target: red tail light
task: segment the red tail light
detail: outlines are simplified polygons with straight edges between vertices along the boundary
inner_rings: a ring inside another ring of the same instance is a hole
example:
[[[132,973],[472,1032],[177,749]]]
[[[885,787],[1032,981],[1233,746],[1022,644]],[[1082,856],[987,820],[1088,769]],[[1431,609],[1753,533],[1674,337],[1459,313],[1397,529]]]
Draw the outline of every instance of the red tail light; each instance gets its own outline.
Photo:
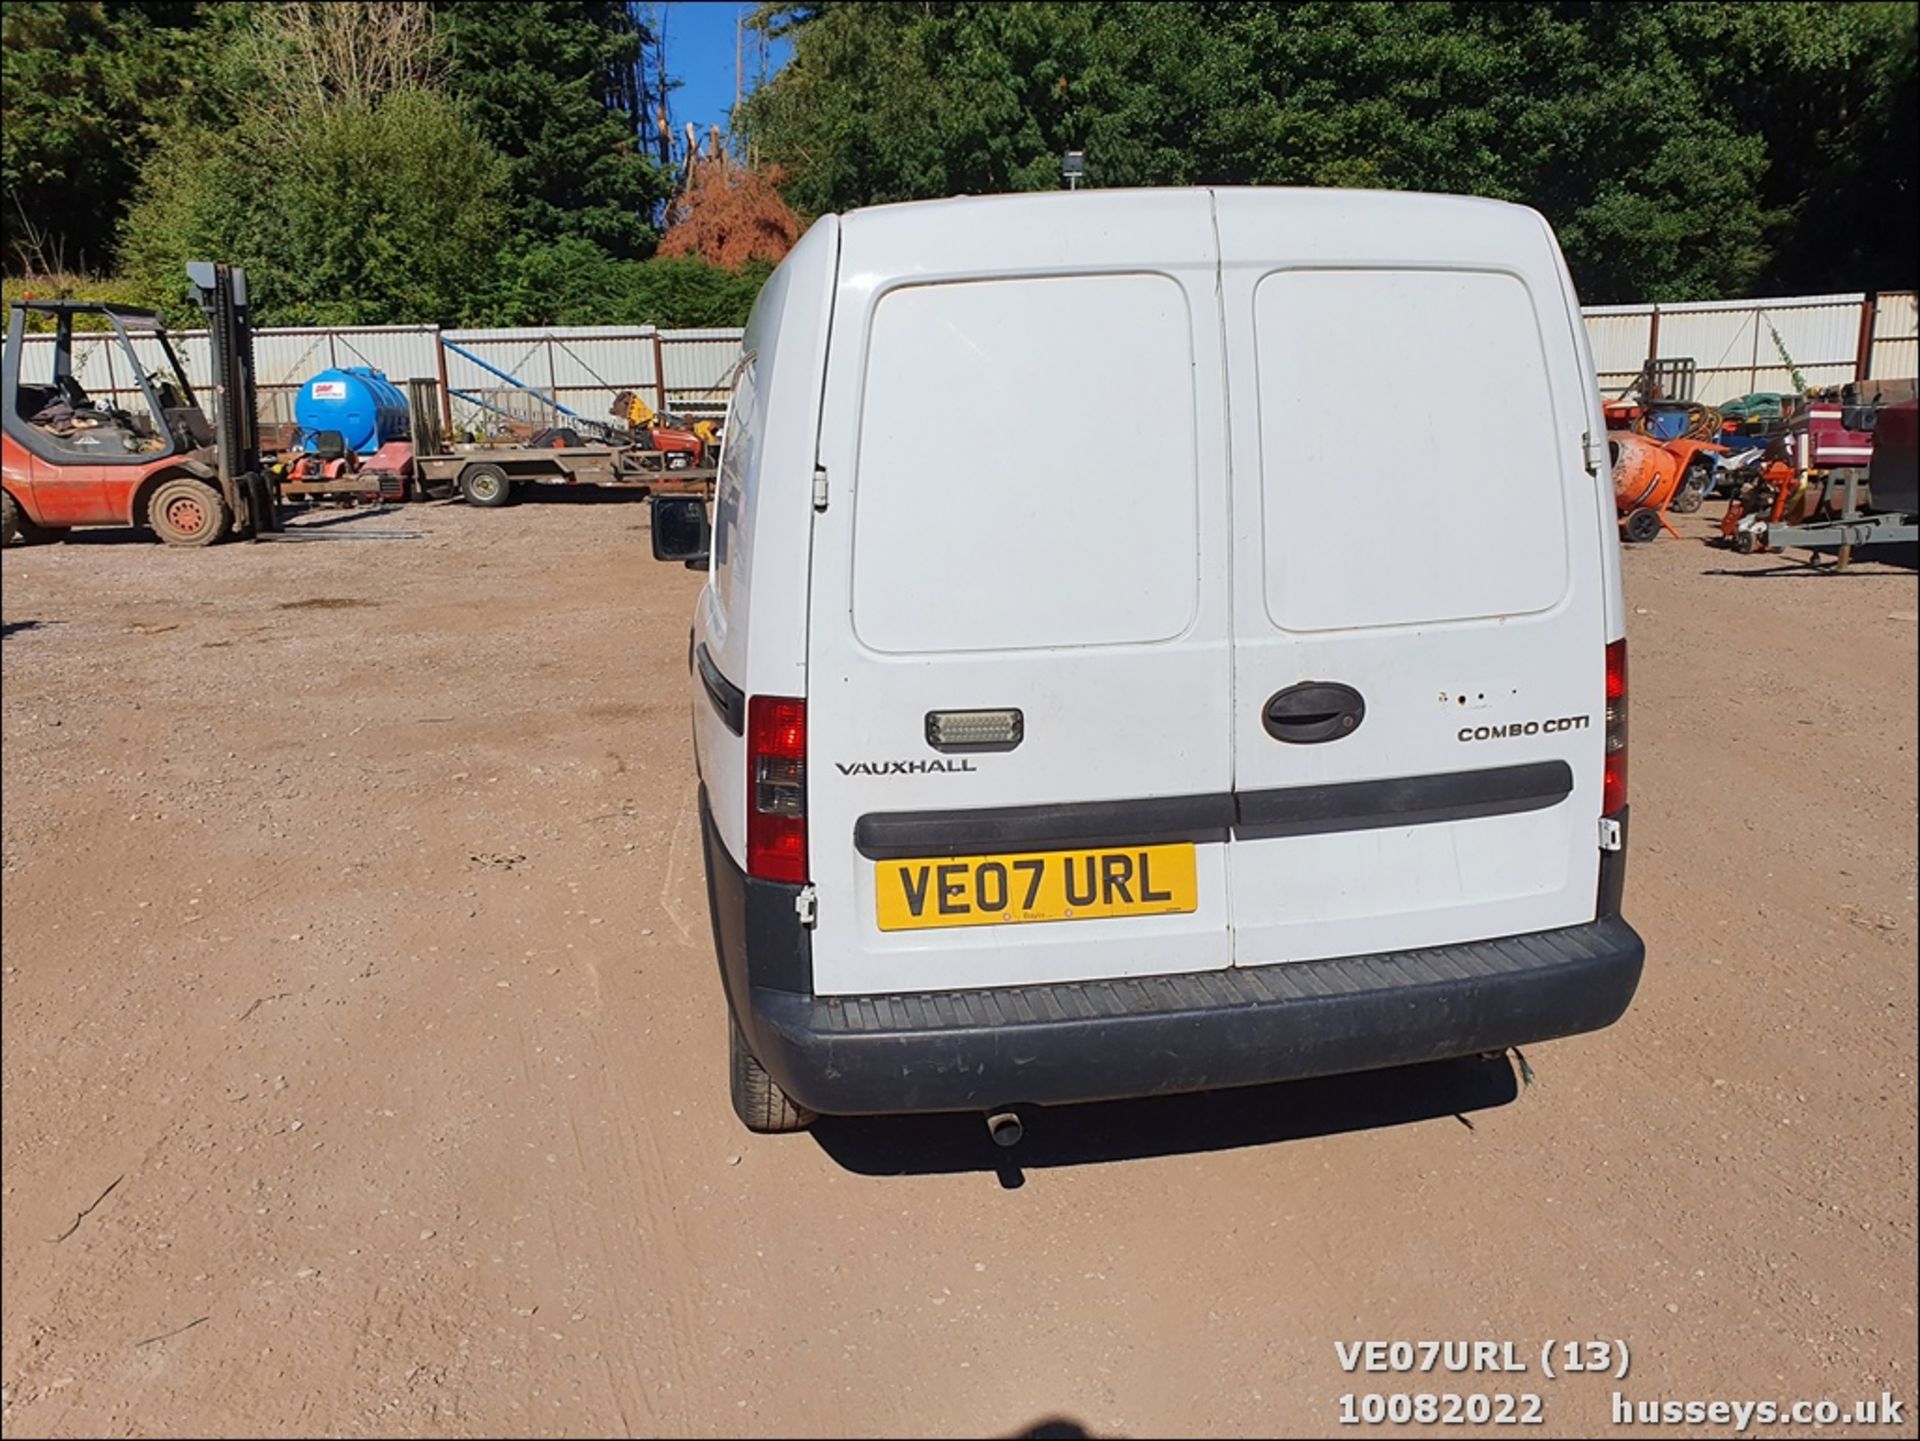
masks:
[[[747,871],[752,878],[804,885],[808,877],[806,814],[806,705],[801,699],[753,695],[748,702],[747,752],[749,788],[747,827]]]
[[[1628,697],[1626,640],[1620,639],[1606,646],[1605,752],[1602,815],[1617,815],[1628,803]]]

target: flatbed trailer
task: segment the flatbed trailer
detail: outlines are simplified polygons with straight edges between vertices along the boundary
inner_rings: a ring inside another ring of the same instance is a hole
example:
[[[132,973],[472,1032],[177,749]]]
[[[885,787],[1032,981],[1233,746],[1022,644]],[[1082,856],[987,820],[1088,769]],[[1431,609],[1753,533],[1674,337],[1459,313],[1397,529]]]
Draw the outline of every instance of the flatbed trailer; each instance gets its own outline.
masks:
[[[1795,525],[1768,525],[1760,530],[1767,549],[1776,551],[1799,547],[1811,550],[1836,549],[1834,569],[1845,570],[1852,560],[1854,548],[1877,545],[1911,547],[1920,541],[1920,525],[1911,511],[1877,511],[1866,508],[1865,472],[1855,466],[1829,476],[1817,513],[1826,517]]]
[[[440,401],[431,379],[407,381],[409,435],[382,442],[377,453],[364,457],[319,450],[320,466],[295,466],[299,452],[289,451],[280,465],[279,491],[286,499],[385,502],[444,497],[457,491],[470,503],[491,508],[509,503],[515,487],[529,485],[586,486],[672,493],[709,493],[718,472],[713,466],[687,464],[697,455],[710,460],[714,452],[691,441],[693,449],[667,449],[601,438],[586,444],[451,443],[440,425]]]
[[[491,507],[509,503],[513,487],[527,485],[590,486],[671,493],[702,492],[711,487],[717,473],[713,467],[670,467],[674,454],[626,446],[585,445],[557,447],[477,446],[434,455],[415,455],[414,468],[419,483],[426,488],[452,486],[472,504]]]

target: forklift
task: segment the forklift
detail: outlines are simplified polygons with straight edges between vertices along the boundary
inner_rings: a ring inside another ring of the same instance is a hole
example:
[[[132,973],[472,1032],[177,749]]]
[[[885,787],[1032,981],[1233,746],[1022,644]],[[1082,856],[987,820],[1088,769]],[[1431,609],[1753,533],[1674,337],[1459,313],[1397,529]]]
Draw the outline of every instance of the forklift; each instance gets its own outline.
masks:
[[[222,262],[189,262],[186,270],[193,296],[205,316],[210,352],[212,418],[194,393],[159,315],[152,312],[96,302],[32,299],[12,302],[0,368],[0,496],[6,542],[45,543],[81,526],[145,526],[169,546],[208,546],[230,534],[260,540],[282,532],[278,493],[260,461],[251,321],[245,272]],[[74,366],[75,321],[84,316],[103,321],[106,336],[98,343],[108,371],[108,395],[90,395]],[[52,321],[54,340],[49,384],[31,382],[22,375],[29,315]],[[114,377],[125,374],[136,397],[123,408]]]

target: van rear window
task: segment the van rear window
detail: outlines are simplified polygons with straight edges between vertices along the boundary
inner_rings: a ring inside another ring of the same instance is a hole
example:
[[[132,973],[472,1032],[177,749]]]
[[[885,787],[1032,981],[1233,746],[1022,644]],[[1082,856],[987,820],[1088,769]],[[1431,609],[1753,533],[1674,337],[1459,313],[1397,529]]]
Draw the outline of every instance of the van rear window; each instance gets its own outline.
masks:
[[[1514,275],[1489,271],[1370,269],[1277,271],[1264,277],[1254,291],[1266,599],[1271,621],[1284,629],[1309,632],[1528,614],[1549,609],[1565,594],[1568,574],[1564,488],[1578,460],[1579,414],[1556,417],[1541,329],[1529,291]]]
[[[1182,288],[1166,275],[1129,274],[953,283],[904,287],[881,298],[872,323],[863,391],[855,496],[852,603],[855,631],[869,649],[905,653],[1048,648],[1166,640],[1189,627],[1198,601],[1198,524],[1191,322]]]

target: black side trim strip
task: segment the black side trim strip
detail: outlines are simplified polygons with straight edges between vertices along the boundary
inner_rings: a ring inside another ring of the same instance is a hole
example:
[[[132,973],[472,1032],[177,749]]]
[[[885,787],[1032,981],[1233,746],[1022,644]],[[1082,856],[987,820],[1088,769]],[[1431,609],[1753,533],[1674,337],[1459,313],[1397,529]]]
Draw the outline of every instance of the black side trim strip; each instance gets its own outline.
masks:
[[[745,722],[745,693],[726,679],[713,661],[704,642],[697,647],[694,657],[699,676],[709,700],[733,735],[743,735]]]
[[[1224,794],[949,811],[867,814],[856,822],[854,837],[857,850],[869,859],[954,856],[997,850],[1057,849],[1075,845],[1140,844],[1193,837],[1199,833],[1227,831],[1233,820],[1232,795]]]
[[[1489,769],[1329,785],[1128,801],[1069,803],[1023,807],[865,814],[856,822],[854,845],[868,859],[953,856],[1012,849],[1047,850],[1082,845],[1154,843],[1236,828],[1267,836],[1305,835],[1434,823],[1550,808],[1572,792],[1574,775],[1566,761],[1553,761]]]
[[[1318,834],[1453,821],[1547,808],[1564,799],[1573,789],[1573,774],[1568,763],[1559,760],[1497,768],[1396,778],[1385,780],[1245,792],[1237,796],[1238,824],[1266,836]]]

